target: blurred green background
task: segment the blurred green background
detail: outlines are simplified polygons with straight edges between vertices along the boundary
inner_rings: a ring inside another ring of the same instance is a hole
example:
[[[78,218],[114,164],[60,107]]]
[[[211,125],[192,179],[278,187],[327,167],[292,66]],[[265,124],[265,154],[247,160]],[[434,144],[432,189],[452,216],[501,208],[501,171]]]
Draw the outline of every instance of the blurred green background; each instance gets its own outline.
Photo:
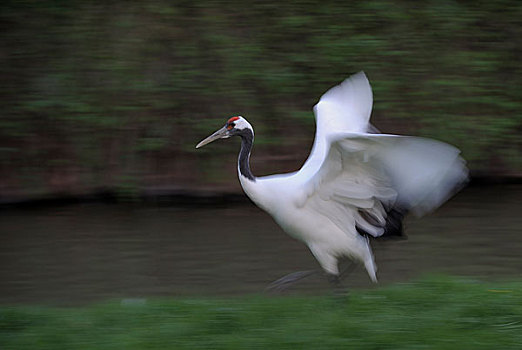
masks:
[[[243,115],[253,124],[257,136],[251,164],[256,175],[295,170],[303,163],[311,147],[314,130],[312,107],[324,91],[358,70],[366,71],[374,90],[373,123],[384,132],[429,136],[455,145],[462,150],[474,176],[516,177],[522,174],[522,115],[522,65],[522,1],[291,1],[150,1],[2,1],[0,8],[0,100],[2,104],[0,119],[0,199],[6,200],[64,194],[84,194],[106,189],[131,197],[147,191],[238,191],[235,162],[237,142],[221,142],[196,152],[194,145],[223,124],[228,116]]]

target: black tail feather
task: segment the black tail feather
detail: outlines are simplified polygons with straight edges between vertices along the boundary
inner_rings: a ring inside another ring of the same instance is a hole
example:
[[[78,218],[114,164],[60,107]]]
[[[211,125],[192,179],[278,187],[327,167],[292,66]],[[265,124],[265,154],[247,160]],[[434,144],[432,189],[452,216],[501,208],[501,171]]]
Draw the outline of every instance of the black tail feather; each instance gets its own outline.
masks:
[[[405,236],[403,228],[403,220],[406,212],[397,208],[393,208],[387,213],[386,224],[384,228],[384,233],[378,238],[392,238],[403,237]]]
[[[358,233],[366,237],[378,239],[390,239],[405,238],[403,227],[403,220],[406,214],[407,214],[407,210],[399,207],[395,207],[387,212],[386,222],[384,227],[384,231],[382,235],[378,237],[375,237],[366,232],[365,230],[357,226],[356,227]]]

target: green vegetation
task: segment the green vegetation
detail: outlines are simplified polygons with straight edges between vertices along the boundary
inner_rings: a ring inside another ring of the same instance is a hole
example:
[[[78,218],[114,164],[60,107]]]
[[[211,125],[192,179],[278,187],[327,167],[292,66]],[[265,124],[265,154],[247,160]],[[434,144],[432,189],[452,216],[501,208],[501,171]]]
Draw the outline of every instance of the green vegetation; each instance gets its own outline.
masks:
[[[522,1],[429,1],[418,3],[407,1],[265,1],[248,3],[232,0],[188,2],[159,0],[98,2],[94,1],[3,1],[0,7],[0,61],[2,113],[0,117],[0,184],[11,193],[75,192],[99,186],[134,193],[140,188],[150,186],[199,186],[209,182],[229,184],[235,181],[234,166],[223,172],[221,162],[210,162],[210,157],[233,162],[235,145],[219,145],[195,153],[194,145],[231,115],[243,114],[257,127],[254,166],[259,173],[294,169],[302,163],[310,146],[314,126],[311,108],[325,90],[357,70],[365,70],[373,84],[375,100],[374,123],[385,131],[429,136],[458,145],[475,173],[520,175],[522,164],[521,144],[522,76],[520,61],[522,54]],[[274,166],[267,155],[287,156]]]
[[[402,284],[368,291],[355,291],[348,297],[290,297],[249,296],[237,298],[188,298],[153,300],[142,303],[110,303],[78,308],[60,308],[0,307],[0,348],[5,349],[245,349],[251,348],[268,349],[468,349],[520,349],[522,345],[522,283],[481,283],[465,279],[432,278],[415,283]]]

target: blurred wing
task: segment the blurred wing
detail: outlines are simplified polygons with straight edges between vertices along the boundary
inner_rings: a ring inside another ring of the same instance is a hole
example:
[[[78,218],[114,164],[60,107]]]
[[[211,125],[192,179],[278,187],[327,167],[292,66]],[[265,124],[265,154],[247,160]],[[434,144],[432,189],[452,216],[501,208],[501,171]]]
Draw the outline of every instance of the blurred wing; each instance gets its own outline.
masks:
[[[369,127],[369,120],[371,112],[373,100],[371,86],[363,71],[351,76],[340,84],[332,88],[325,93],[314,107],[314,111],[316,120],[316,133],[313,147],[310,155],[303,167],[302,171],[313,175],[322,163],[328,151],[329,144],[327,140],[331,134],[342,132],[366,132]]]
[[[444,143],[422,138],[387,135],[361,134],[345,134],[332,135],[331,147],[319,170],[305,185],[306,197],[299,205],[310,209],[326,216],[345,232],[354,232],[354,226],[359,227],[373,236],[383,235],[387,212],[395,206],[399,205],[420,215],[436,208],[460,188],[467,178],[467,171],[457,149]]]
[[[398,193],[397,201],[399,205],[420,216],[432,211],[441,205],[464,186],[468,180],[468,171],[464,160],[460,156],[460,150],[448,144],[435,140],[417,137],[399,136],[390,135],[379,149],[375,155],[375,159],[381,163],[385,172],[390,179],[393,187]],[[386,135],[372,135],[372,138],[378,138]]]

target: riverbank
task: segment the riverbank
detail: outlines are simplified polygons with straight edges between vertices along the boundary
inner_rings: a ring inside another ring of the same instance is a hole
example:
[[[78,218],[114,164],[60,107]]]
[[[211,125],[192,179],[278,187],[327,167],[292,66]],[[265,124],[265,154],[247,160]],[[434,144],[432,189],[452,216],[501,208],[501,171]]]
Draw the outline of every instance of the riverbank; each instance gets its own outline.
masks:
[[[125,193],[118,189],[100,188],[79,192],[14,195],[0,195],[0,209],[16,207],[34,207],[72,204],[93,202],[98,203],[113,203],[132,202],[157,203],[186,206],[191,205],[217,205],[249,202],[247,198],[239,187],[235,188],[223,187],[206,188],[152,187]],[[501,185],[522,185],[522,176],[479,176],[471,178],[468,187],[494,186]]]

